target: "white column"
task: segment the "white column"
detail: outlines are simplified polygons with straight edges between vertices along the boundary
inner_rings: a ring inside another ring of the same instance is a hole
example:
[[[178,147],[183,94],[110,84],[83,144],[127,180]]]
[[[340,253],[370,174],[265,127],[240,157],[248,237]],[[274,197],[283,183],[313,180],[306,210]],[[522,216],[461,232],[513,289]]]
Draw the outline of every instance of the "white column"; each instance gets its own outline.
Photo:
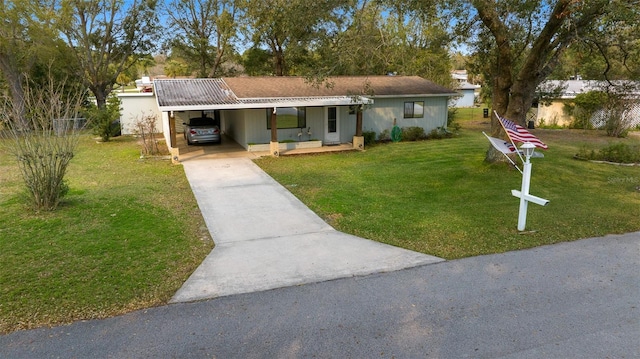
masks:
[[[530,156],[526,156],[525,161],[523,167],[523,175],[521,188],[520,203],[518,222],[517,229],[520,231],[525,231],[528,202],[525,198],[529,193],[531,173],[531,169]]]

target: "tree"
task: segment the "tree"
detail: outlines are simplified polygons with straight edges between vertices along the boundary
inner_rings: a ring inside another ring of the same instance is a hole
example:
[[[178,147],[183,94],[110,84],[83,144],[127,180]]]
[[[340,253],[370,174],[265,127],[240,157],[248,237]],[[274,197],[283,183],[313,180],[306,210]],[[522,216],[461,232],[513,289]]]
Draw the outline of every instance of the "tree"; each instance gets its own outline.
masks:
[[[273,56],[270,51],[260,48],[256,47],[252,47],[244,51],[241,57],[241,61],[244,68],[245,73],[251,76],[262,76],[271,74],[273,71],[273,67],[269,61]]]
[[[69,77],[70,73],[75,70],[75,62],[67,56],[67,46],[62,43],[51,25],[53,17],[53,3],[46,0],[22,1],[2,0],[0,4],[0,56],[0,72],[10,94],[14,110],[23,114],[24,88],[29,80],[34,87],[45,84],[51,77],[61,79]],[[13,116],[11,120],[20,122],[24,128],[29,125],[28,121],[22,116]],[[64,82],[71,86],[75,81]]]
[[[555,79],[563,80],[579,76],[584,79],[609,81],[614,80],[640,80],[640,36],[636,35],[640,32],[640,1],[632,1],[630,2],[617,2],[613,10],[605,14],[599,22],[599,25],[570,45],[562,56],[560,63],[551,76]]]
[[[121,101],[115,93],[111,93],[104,108],[100,108],[93,104],[91,104],[85,108],[83,112],[85,117],[89,120],[89,124],[93,131],[93,134],[99,136],[103,142],[109,141],[111,137],[118,135],[121,131],[120,123],[117,121],[120,117],[121,105]]]
[[[352,7],[342,24],[342,29],[332,36],[323,37],[322,42],[315,51],[318,59],[313,66],[318,76],[335,75],[365,75],[395,73],[405,75],[418,75],[449,87],[452,83],[450,74],[451,66],[449,54],[449,35],[437,11],[435,2],[388,1],[360,1]]]
[[[172,0],[167,6],[167,13],[173,37],[168,44],[172,51],[171,58],[176,57],[191,65],[196,70],[198,77],[212,77],[219,76],[222,72],[221,66],[225,59],[226,55],[233,52],[231,48],[233,39],[236,35],[237,25],[237,9],[235,0]]]
[[[360,75],[383,74],[397,70],[386,57],[389,53],[388,44],[391,40],[382,29],[384,20],[382,14],[385,10],[380,2],[373,2],[363,1],[362,3],[354,6],[349,13],[349,22],[344,25],[344,29],[332,37],[326,38],[318,50],[321,63],[317,68],[323,75]]]
[[[437,5],[436,1],[409,2],[405,4],[395,1],[387,1],[388,13],[384,28],[390,43],[390,58],[399,73],[421,76],[444,86],[452,86],[453,81],[450,73],[453,67],[449,53],[451,37],[447,30],[447,20],[440,15],[441,10]]]
[[[156,13],[155,0],[134,0],[130,2],[122,0],[61,0],[60,15],[58,19],[58,25],[81,67],[82,71],[79,75],[93,94],[100,109],[104,108],[108,97],[117,82],[118,75],[133,66],[156,46],[158,38],[158,29],[159,23]]]
[[[297,0],[244,0],[242,6],[244,14],[244,31],[247,37],[251,38],[255,47],[266,46],[272,55],[273,73],[277,76],[290,75],[290,69],[298,62],[307,60],[310,55],[309,50],[324,37],[337,30],[344,11],[348,7],[349,0],[329,0],[319,1]]]
[[[190,75],[189,66],[182,60],[171,59],[166,61],[164,68],[165,74],[170,77],[174,78],[178,76],[186,76]]]
[[[29,26],[25,22],[30,18],[25,15],[31,12],[24,7],[26,4],[21,2],[15,3],[11,1],[2,1],[0,4],[0,18],[3,19],[0,23],[0,70],[6,83],[14,105],[14,108],[20,116],[15,119],[21,127],[26,127],[26,123],[22,115],[24,105],[23,78],[22,73],[27,61],[29,47],[27,41],[27,34]]]
[[[550,75],[559,62],[561,56],[567,48],[599,26],[604,16],[615,11],[618,0],[531,0],[517,1],[469,0],[472,7],[465,7],[465,11],[475,12],[476,17],[482,25],[473,40],[475,61],[475,70],[483,73],[491,92],[492,107],[496,112],[524,125],[526,114],[533,102],[537,86]],[[495,117],[492,121],[492,134],[498,135],[500,128]]]

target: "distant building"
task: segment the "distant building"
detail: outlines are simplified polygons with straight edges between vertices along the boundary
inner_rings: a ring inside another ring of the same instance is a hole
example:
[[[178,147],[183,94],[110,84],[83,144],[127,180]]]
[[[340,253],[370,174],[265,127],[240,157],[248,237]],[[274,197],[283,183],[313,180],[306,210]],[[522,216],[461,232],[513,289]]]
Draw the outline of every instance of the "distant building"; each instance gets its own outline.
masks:
[[[477,96],[478,97],[481,86],[479,85],[472,84],[468,82],[468,75],[466,70],[457,70],[451,73],[453,79],[457,81],[457,85],[455,89],[458,94],[459,92],[459,97],[455,97],[451,99],[451,107],[471,107],[475,106]]]
[[[588,92],[602,90],[606,85],[604,82],[592,80],[583,80],[578,77],[578,79],[565,81],[561,80],[549,80],[542,83],[538,88],[539,93],[547,93],[546,97],[538,106],[536,120],[536,125],[556,125],[565,127],[570,125],[574,119],[565,109],[566,105],[573,102],[577,95]],[[624,111],[623,116],[629,116],[629,122],[632,127],[640,126],[640,84],[635,84],[635,86],[628,86],[636,90],[629,90],[628,96],[632,100],[628,108]],[[595,128],[601,128],[605,123],[607,117],[605,112],[602,110],[596,112],[590,120]],[[553,89],[561,89],[559,92],[553,91]],[[550,92],[554,94],[549,97]]]

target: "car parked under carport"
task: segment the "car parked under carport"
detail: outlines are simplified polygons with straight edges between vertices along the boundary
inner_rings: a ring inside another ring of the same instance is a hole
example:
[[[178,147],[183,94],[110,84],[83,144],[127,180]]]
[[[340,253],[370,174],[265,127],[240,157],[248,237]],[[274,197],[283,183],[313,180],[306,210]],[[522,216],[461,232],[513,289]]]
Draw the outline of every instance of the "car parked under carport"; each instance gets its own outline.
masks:
[[[206,116],[204,113],[203,116],[189,119],[188,122],[183,123],[184,127],[184,137],[188,145],[206,143],[221,143],[221,133],[219,123],[214,118]]]

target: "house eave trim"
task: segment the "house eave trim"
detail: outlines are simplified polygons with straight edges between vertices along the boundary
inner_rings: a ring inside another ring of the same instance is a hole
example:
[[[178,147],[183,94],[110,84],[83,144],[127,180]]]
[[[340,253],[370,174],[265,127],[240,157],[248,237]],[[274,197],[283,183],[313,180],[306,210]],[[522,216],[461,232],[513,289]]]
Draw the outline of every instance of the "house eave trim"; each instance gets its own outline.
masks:
[[[435,97],[452,97],[459,96],[459,93],[453,92],[452,93],[434,94],[414,94],[392,95],[375,95],[371,96],[372,99],[379,98],[419,98],[430,97],[428,98]]]
[[[373,100],[369,98],[361,97],[357,99],[346,97],[316,98],[248,98],[238,99],[239,103],[225,104],[180,105],[175,105],[159,106],[160,111],[164,112],[175,111],[189,111],[212,110],[256,109],[279,107],[313,107],[336,106],[343,106],[363,104],[372,104]]]

